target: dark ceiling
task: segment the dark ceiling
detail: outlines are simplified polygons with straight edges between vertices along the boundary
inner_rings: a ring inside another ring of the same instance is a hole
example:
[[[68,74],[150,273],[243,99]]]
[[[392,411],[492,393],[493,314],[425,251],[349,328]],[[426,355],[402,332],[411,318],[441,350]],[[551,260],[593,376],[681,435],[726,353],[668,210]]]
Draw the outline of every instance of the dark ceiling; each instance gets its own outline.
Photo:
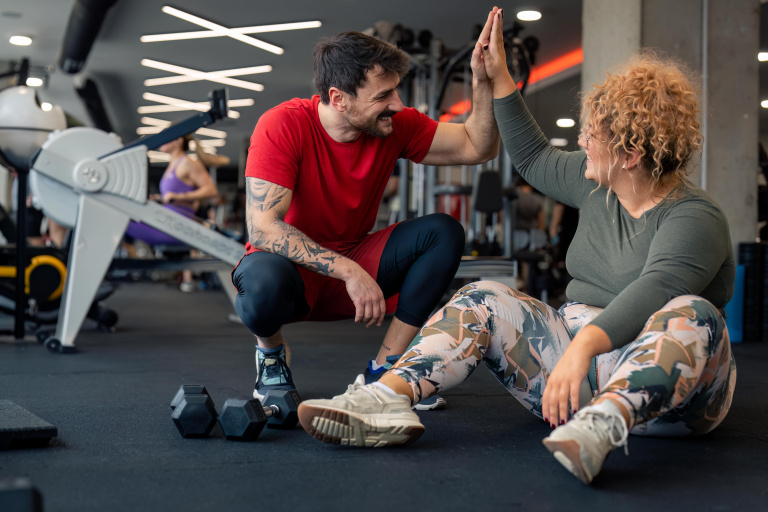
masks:
[[[74,90],[74,81],[89,77],[97,84],[114,130],[127,142],[138,138],[136,131],[142,117],[137,111],[138,106],[158,104],[141,98],[145,92],[196,102],[205,101],[209,90],[226,86],[205,81],[146,87],[143,80],[174,74],[141,66],[141,59],[149,59],[206,72],[271,64],[273,72],[233,77],[263,84],[265,89],[261,93],[228,85],[230,99],[253,98],[254,106],[237,108],[241,118],[223,120],[212,127],[228,132],[227,145],[218,151],[237,161],[258,118],[264,111],[285,100],[315,94],[312,78],[312,50],[319,38],[348,30],[364,30],[383,20],[412,29],[416,34],[426,29],[442,42],[448,54],[470,41],[476,25],[483,23],[492,4],[466,0],[391,0],[387,2],[369,2],[350,0],[288,0],[277,2],[238,0],[180,0],[168,5],[214,22],[228,28],[317,20],[322,22],[322,27],[302,30],[253,34],[257,38],[285,49],[284,55],[276,55],[228,37],[149,43],[140,42],[141,35],[205,30],[199,26],[161,12],[164,2],[153,0],[120,0],[109,10],[82,71],[76,76],[66,74],[56,65],[74,0],[0,0],[0,65],[12,66],[22,58],[29,58],[33,69],[50,66],[46,83],[38,92],[42,100],[61,105],[71,115],[90,125],[91,120]],[[536,62],[545,62],[581,46],[581,1],[535,0],[529,4],[544,13],[540,21],[525,23],[520,37],[534,36],[541,42]],[[152,118],[175,122],[190,116],[190,111],[149,114]],[[8,44],[8,37],[14,33],[33,37],[32,46],[19,47]],[[514,14],[519,3],[499,4],[508,13]],[[508,24],[515,18],[507,13]]]
[[[285,100],[315,94],[312,82],[312,50],[319,38],[347,30],[364,30],[383,20],[399,24],[417,33],[426,29],[444,43],[447,54],[470,41],[476,25],[484,22],[491,4],[468,0],[391,0],[387,2],[352,0],[286,0],[282,1],[226,0],[180,0],[168,5],[229,28],[315,20],[322,21],[322,27],[303,30],[252,34],[259,39],[284,48],[284,54],[276,55],[228,37],[149,43],[140,42],[141,35],[205,30],[198,26],[162,12],[164,2],[157,0],[120,0],[109,10],[82,71],[76,76],[64,73],[56,65],[74,0],[0,0],[0,66],[10,68],[26,56],[34,69],[49,67],[46,83],[38,92],[41,99],[61,106],[70,114],[88,124],[93,124],[74,88],[75,81],[90,78],[97,84],[114,130],[127,142],[136,139],[142,116],[137,111],[138,106],[158,104],[141,98],[147,92],[195,102],[205,101],[209,91],[223,85],[202,81],[147,87],[143,80],[174,74],[141,66],[141,59],[150,59],[205,72],[264,65],[272,65],[272,72],[234,77],[265,85],[262,93],[227,85],[231,99],[254,99],[253,106],[237,108],[241,118],[223,120],[212,127],[227,132],[227,144],[218,151],[230,157],[236,166],[242,157],[245,144],[258,118],[264,111]],[[524,23],[520,37],[534,36],[540,41],[536,64],[547,62],[581,46],[581,0],[533,0],[524,6],[539,9],[544,16],[538,21]],[[577,68],[560,80],[528,95],[528,102],[545,133],[551,137],[567,137],[573,149],[576,129],[562,130],[553,124],[558,117],[577,115],[577,95],[580,80]],[[761,48],[768,49],[768,4],[763,0]],[[19,47],[8,44],[8,36],[21,33],[33,37],[32,46]],[[768,62],[760,67],[760,99],[768,99]],[[502,2],[508,27],[523,4],[519,2]],[[190,112],[151,113],[152,118],[175,122],[190,116]],[[760,109],[761,140],[768,140],[768,109]]]

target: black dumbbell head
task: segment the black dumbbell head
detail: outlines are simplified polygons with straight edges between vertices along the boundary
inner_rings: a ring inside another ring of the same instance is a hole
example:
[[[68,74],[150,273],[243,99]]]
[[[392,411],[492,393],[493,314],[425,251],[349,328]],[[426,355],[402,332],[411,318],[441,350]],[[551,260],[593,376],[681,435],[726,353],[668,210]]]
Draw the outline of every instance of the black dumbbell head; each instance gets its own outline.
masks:
[[[173,411],[171,416],[173,421],[183,438],[203,438],[209,435],[216,422],[216,411],[213,402],[207,394],[185,394]]]
[[[278,406],[280,412],[268,419],[267,427],[275,429],[290,429],[295,427],[298,422],[298,407],[301,401],[299,394],[295,389],[289,390],[284,390],[274,389],[267,392],[264,403],[265,408],[272,405]]]
[[[177,392],[170,404],[171,410],[175,409],[181,401],[185,394],[200,394],[209,395],[204,385],[182,385]]]
[[[267,417],[259,400],[255,399],[227,399],[218,418],[218,420],[227,439],[241,441],[253,441],[259,436],[264,427],[267,422]]]

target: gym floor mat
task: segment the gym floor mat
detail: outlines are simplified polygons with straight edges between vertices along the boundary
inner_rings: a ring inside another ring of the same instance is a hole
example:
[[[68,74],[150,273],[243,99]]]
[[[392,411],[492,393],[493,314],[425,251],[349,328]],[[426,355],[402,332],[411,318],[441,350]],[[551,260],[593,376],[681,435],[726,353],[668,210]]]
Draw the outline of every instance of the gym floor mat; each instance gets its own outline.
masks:
[[[17,404],[9,400],[0,400],[0,450],[4,449],[26,447],[37,447],[47,445],[50,439],[57,436],[57,427],[43,420]]]

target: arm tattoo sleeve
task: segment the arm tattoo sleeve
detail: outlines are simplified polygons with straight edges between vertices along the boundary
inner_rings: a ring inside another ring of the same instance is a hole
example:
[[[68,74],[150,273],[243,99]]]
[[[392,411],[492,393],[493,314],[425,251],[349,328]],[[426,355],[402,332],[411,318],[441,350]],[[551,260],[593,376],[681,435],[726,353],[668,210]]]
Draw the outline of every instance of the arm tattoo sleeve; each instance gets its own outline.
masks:
[[[340,255],[319,245],[295,227],[283,222],[288,209],[280,204],[290,190],[272,183],[252,178],[248,180],[247,193],[247,206],[249,211],[264,213],[271,210],[278,217],[270,224],[278,230],[267,233],[266,226],[257,226],[250,214],[246,216],[247,228],[251,245],[259,249],[286,257],[293,262],[315,272],[324,275],[332,275],[335,269],[334,264]]]
[[[258,211],[265,212],[276,208],[289,191],[286,188],[269,182],[257,179],[251,179],[249,182],[247,199],[249,207],[256,208]],[[285,213],[281,214],[284,218]]]

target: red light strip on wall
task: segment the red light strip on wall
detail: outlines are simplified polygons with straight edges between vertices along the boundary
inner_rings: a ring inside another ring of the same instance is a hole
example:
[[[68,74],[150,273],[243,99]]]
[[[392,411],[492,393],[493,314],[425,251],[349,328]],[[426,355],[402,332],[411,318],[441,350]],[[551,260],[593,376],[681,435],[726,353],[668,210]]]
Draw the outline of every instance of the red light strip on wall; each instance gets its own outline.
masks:
[[[534,67],[531,71],[527,85],[530,85],[580,64],[583,62],[583,52],[582,48],[578,48],[539,66]]]
[[[583,62],[583,48],[578,48],[539,66],[534,67],[531,71],[527,85],[530,85],[569,69]],[[454,117],[465,113],[469,111],[471,107],[471,100],[464,100],[449,107],[446,113],[440,116],[440,122],[448,122]],[[518,86],[522,87],[522,81]]]

